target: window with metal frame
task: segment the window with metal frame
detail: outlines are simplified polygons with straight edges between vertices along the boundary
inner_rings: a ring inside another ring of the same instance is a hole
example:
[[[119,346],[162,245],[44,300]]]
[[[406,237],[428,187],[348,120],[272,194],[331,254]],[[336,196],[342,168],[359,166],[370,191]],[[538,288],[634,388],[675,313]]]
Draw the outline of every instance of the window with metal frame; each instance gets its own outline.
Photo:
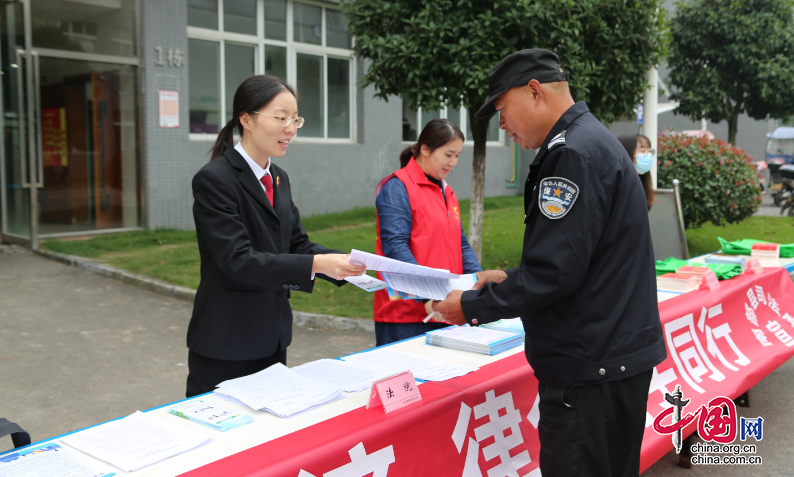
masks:
[[[403,142],[415,142],[425,125],[434,118],[442,118],[447,119],[459,126],[464,133],[466,138],[466,144],[473,144],[473,139],[467,111],[465,108],[455,109],[447,107],[434,111],[415,110],[409,107],[407,103],[403,102],[402,121],[402,138]],[[504,133],[499,127],[498,114],[491,117],[489,124],[487,135],[487,143],[491,145],[504,145]]]
[[[231,118],[234,93],[243,80],[255,74],[270,74],[285,80],[297,90],[299,114],[307,120],[296,137],[297,141],[346,142],[355,141],[355,60],[351,49],[353,40],[347,29],[343,14],[332,5],[312,0],[188,0],[189,80],[190,138],[194,140],[214,140],[217,133]]]

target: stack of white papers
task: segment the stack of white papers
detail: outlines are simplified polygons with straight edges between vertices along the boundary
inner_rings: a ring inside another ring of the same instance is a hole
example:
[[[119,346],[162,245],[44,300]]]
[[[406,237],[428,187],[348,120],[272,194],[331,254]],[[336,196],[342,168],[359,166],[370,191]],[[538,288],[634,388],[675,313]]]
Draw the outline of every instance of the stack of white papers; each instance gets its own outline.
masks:
[[[442,381],[467,374],[480,369],[434,358],[395,350],[386,347],[348,356],[341,358],[345,361],[380,366],[392,370],[392,375],[409,369],[415,378],[427,381]]]
[[[354,249],[350,253],[349,261],[354,264],[367,266],[367,270],[371,270],[396,274],[441,278],[459,278],[459,275],[453,274],[446,270],[441,270],[419,265],[413,264]]]
[[[447,271],[408,263],[353,249],[349,259],[351,263],[366,266],[368,270],[379,271],[388,286],[395,290],[417,297],[438,300],[444,300],[448,293],[454,290],[470,290],[476,282],[476,274],[470,274],[461,276]],[[380,284],[374,283],[370,284],[368,279],[367,284],[373,288]]]
[[[328,359],[322,359],[291,368],[294,372],[308,379],[317,380],[341,387],[344,392],[359,392],[370,388],[373,382],[396,373],[390,368],[362,363]]]
[[[519,333],[478,327],[473,328],[466,325],[447,328],[426,333],[426,344],[490,355],[494,355],[521,345],[523,341],[524,332]]]
[[[218,396],[231,402],[238,402],[255,409],[269,412],[279,417],[290,417],[324,405],[342,398],[342,391],[339,386],[306,378],[291,370],[282,364],[278,363],[262,371],[248,376],[222,382],[215,391]]]
[[[68,445],[129,472],[135,471],[213,442],[212,438],[202,433],[186,429],[160,420],[155,417],[138,411],[130,416],[81,431],[63,438],[62,441]]]
[[[394,274],[382,271],[382,275],[388,286],[395,290],[414,295],[418,297],[441,301],[453,290],[467,291],[472,289],[477,280],[476,274],[467,274],[453,279]]]

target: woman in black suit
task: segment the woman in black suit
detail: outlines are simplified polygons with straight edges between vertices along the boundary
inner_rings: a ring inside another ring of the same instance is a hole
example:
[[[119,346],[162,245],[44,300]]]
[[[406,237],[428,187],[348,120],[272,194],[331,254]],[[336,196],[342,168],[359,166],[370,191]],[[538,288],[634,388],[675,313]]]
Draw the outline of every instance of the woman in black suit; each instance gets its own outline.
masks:
[[[295,94],[289,85],[272,76],[260,75],[248,79],[240,85],[234,96],[233,117],[220,133],[212,152],[212,160],[193,177],[194,217],[201,260],[201,278],[187,335],[189,374],[187,381],[187,398],[211,391],[222,381],[256,373],[276,363],[286,364],[286,349],[291,342],[292,316],[289,300],[292,291],[312,292],[315,274],[341,287],[344,278],[362,274],[366,267],[350,264],[346,255],[311,242],[301,224],[298,210],[292,201],[290,181],[285,171],[271,162],[270,158],[283,156],[304,120],[298,116]],[[242,139],[233,145],[233,133],[236,128]]]

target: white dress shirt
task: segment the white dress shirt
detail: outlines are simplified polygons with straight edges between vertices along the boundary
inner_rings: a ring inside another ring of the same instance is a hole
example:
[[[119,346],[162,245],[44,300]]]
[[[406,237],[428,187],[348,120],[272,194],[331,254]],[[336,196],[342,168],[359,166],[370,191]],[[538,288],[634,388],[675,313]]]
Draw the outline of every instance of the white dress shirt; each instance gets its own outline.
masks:
[[[266,194],[266,188],[261,182],[261,178],[266,175],[270,175],[270,157],[268,160],[268,165],[264,169],[257,164],[246,152],[242,146],[240,141],[235,145],[235,149],[239,152],[248,164],[251,169],[255,175],[261,186],[263,190]],[[313,272],[311,275],[311,280],[315,280],[315,275]]]
[[[260,167],[246,152],[242,146],[240,141],[235,145],[235,149],[239,152],[248,164],[251,169],[260,183],[262,188],[266,193],[266,188],[261,182],[262,177],[266,175],[270,175],[270,158],[268,158],[268,163],[266,168]]]

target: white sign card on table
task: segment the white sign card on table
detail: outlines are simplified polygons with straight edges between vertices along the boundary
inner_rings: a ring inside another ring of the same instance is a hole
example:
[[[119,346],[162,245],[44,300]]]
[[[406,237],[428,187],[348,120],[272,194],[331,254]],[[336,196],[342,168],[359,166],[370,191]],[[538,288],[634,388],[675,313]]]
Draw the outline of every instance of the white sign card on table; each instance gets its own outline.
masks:
[[[720,284],[718,278],[713,270],[709,270],[708,272],[704,274],[701,285],[701,290],[706,288],[710,291],[720,288]]]
[[[758,258],[752,258],[748,260],[744,273],[754,272],[755,274],[759,274],[763,272],[763,268]]]
[[[409,370],[401,373],[378,380],[372,383],[372,385],[367,405],[367,409],[383,405],[386,414],[414,403],[421,401],[421,396],[413,375]]]

